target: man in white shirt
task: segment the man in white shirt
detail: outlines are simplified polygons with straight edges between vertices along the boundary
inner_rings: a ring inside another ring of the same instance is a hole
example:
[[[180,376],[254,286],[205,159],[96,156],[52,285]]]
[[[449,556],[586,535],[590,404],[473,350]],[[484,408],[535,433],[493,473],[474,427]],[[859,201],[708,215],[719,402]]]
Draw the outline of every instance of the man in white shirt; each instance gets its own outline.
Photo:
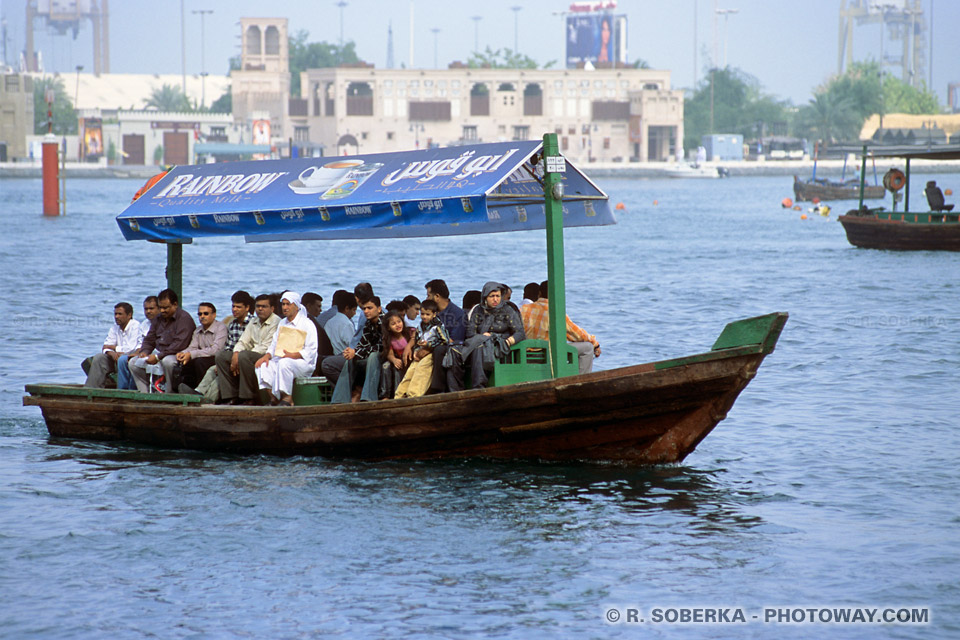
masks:
[[[87,378],[84,387],[105,388],[108,374],[117,370],[116,364],[121,355],[135,353],[140,347],[140,323],[133,318],[133,306],[125,301],[114,306],[114,315],[115,323],[111,328],[99,354],[93,356],[90,361]]]
[[[143,340],[146,336],[150,329],[154,320],[159,316],[159,309],[157,295],[150,295],[143,300],[143,308],[145,320],[140,323],[138,339],[138,345],[142,345]],[[131,356],[136,357],[136,353],[121,355],[118,359],[116,364],[118,381],[117,386],[118,389],[136,390],[136,385],[128,366],[128,361]]]

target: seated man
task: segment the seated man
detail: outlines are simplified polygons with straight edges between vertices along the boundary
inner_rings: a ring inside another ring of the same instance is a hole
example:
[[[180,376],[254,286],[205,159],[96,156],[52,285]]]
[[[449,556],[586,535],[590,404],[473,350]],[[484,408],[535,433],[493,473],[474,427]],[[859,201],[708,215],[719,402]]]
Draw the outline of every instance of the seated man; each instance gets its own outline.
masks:
[[[182,351],[176,353],[176,360],[182,367],[182,381],[178,389],[180,393],[192,393],[209,368],[214,365],[216,353],[222,349],[227,340],[227,327],[221,322],[216,320],[216,309],[212,302],[201,302],[198,306],[198,318],[201,324],[195,328],[189,345]]]
[[[360,400],[375,401],[379,399],[379,390],[380,354],[383,344],[382,326],[383,314],[379,297],[373,296],[362,301],[361,307],[366,321],[363,326],[362,335],[355,348],[348,347],[339,355],[331,356],[324,361],[322,369],[323,374],[336,384],[331,401],[335,403],[344,403]],[[354,383],[358,381],[363,380],[362,390],[358,394],[353,391]]]
[[[255,317],[253,311],[254,301],[251,295],[243,290],[238,290],[231,297],[231,315],[224,319],[223,323],[227,328],[227,338],[223,348],[215,354],[215,359],[222,354],[226,354],[228,363],[234,347],[240,338],[249,322]],[[209,366],[199,384],[194,387],[197,393],[204,395],[206,399],[215,402],[220,399],[219,386],[217,382],[217,366]]]
[[[133,318],[133,306],[125,301],[114,306],[114,315],[115,323],[110,329],[102,347],[101,353],[91,357],[84,386],[89,387],[102,388],[106,386],[107,375],[117,369],[117,362],[121,356],[138,352],[140,347],[140,323]]]
[[[521,313],[526,337],[532,339],[549,340],[549,304],[547,294],[548,281],[543,281],[540,286],[540,297],[536,301],[521,307]],[[600,344],[594,336],[589,334],[572,322],[570,318],[566,315],[566,339],[578,352],[579,374],[592,372],[593,360],[601,354]]]
[[[332,309],[336,312],[329,319],[324,327],[330,341],[333,353],[342,355],[345,350],[349,348],[354,334],[354,328],[352,319],[356,314],[358,306],[356,296],[345,290],[338,290],[334,293]]]
[[[122,355],[118,358],[116,365],[118,380],[117,389],[135,390],[137,388],[129,368],[129,359],[136,358],[144,339],[159,316],[159,309],[157,296],[151,295],[144,299],[143,304],[143,308],[145,320],[141,322],[138,335],[138,346],[136,351],[130,354]]]
[[[944,196],[940,188],[937,186],[936,181],[928,181],[926,185],[925,192],[931,211],[938,212],[953,211],[954,204],[945,204]]]
[[[287,290],[281,297],[281,304],[284,317],[280,322],[271,344],[266,353],[256,362],[255,366],[260,388],[271,391],[273,404],[292,406],[292,391],[295,378],[310,376],[316,366],[318,343],[316,325],[307,315],[306,309],[297,293]]]
[[[255,315],[247,324],[235,345],[216,354],[217,380],[221,402],[231,404],[256,403],[258,385],[254,365],[269,349],[281,319],[276,315],[271,297],[265,293],[256,297],[254,305]]]
[[[434,279],[425,284],[427,298],[436,302],[439,311],[436,316],[447,330],[451,344],[462,344],[465,338],[465,319],[464,310],[451,301],[448,287],[443,279]],[[433,393],[439,393],[447,390],[447,384],[446,371],[442,364],[448,349],[450,345],[438,345],[433,352],[433,374],[429,391]]]
[[[145,393],[149,392],[149,382],[146,366],[160,363],[166,383],[165,392],[170,393],[178,392],[178,385],[174,384],[175,370],[177,363],[176,354],[186,349],[189,345],[196,325],[190,315],[180,308],[177,294],[171,289],[165,289],[157,295],[160,315],[144,339],[137,358],[131,358],[128,363],[129,369],[140,392]]]
[[[315,320],[322,314],[322,306],[323,298],[319,294],[312,292],[305,292],[301,299],[303,304],[306,309],[308,316]]]
[[[464,389],[464,364],[471,373],[471,388],[487,387],[488,379],[487,373],[492,372],[494,362],[506,356],[513,345],[526,338],[520,316],[501,296],[501,284],[496,282],[487,282],[482,289],[482,302],[475,310],[466,328],[466,338],[462,347],[451,346],[444,359],[444,366],[447,370],[447,383],[450,391],[459,391]]]

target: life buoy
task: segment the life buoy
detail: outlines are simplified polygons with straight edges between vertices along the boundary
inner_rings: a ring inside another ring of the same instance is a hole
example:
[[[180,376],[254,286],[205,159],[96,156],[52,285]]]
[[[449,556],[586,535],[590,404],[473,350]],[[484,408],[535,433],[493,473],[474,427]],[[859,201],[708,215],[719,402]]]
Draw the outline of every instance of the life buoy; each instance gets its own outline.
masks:
[[[888,191],[895,192],[903,188],[906,182],[905,176],[903,172],[897,169],[891,169],[883,176],[883,185]]]

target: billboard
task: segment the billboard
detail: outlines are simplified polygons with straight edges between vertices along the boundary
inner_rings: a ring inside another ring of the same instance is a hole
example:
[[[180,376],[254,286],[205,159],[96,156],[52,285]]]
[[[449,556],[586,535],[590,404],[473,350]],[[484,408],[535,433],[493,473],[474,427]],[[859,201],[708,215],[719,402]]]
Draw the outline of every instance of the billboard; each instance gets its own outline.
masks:
[[[594,66],[614,66],[618,63],[627,64],[626,39],[626,15],[614,15],[610,13],[591,13],[580,15],[568,15],[566,27],[566,68],[575,68],[584,63],[589,62]]]
[[[104,151],[103,144],[102,121],[100,118],[81,118],[79,129],[80,153],[80,160],[94,162],[99,160],[103,155]]]

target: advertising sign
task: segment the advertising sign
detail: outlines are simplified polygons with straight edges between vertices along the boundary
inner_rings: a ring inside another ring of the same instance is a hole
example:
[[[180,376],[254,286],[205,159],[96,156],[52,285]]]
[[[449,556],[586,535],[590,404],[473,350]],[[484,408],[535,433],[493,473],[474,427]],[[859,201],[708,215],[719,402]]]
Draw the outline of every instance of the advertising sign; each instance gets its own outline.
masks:
[[[94,162],[99,160],[104,155],[103,144],[102,121],[100,118],[81,118],[80,124],[81,160]]]
[[[617,63],[626,63],[626,15],[615,16],[609,13],[592,13],[583,15],[572,15],[567,17],[566,34],[566,46],[567,68],[576,68],[581,64],[588,62],[595,66],[605,66]]]

